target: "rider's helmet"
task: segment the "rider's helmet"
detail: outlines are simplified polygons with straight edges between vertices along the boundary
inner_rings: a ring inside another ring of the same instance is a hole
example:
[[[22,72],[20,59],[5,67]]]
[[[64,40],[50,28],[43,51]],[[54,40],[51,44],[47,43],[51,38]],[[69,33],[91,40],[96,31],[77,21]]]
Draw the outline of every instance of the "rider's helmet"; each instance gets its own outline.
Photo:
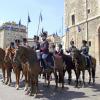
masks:
[[[41,37],[47,37],[48,32],[46,31],[42,33],[41,32]]]

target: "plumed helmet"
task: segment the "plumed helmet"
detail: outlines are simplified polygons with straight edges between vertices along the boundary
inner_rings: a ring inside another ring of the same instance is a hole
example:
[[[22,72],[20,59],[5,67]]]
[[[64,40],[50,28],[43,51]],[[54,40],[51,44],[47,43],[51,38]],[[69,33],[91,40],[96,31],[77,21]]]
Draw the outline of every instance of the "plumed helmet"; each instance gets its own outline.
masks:
[[[45,32],[41,33],[41,37],[43,37],[43,36],[47,37],[48,32],[46,30]]]
[[[87,41],[86,40],[82,40],[83,45],[84,44],[87,44]]]

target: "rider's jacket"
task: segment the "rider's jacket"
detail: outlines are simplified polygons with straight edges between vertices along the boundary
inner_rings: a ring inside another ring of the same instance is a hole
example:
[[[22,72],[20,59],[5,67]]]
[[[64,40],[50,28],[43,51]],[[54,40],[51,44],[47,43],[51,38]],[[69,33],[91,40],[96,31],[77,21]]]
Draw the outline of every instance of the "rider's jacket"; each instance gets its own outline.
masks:
[[[36,51],[36,50],[40,50],[40,43],[38,42],[34,42],[34,44],[32,48]]]
[[[88,55],[89,51],[89,47],[87,46],[82,46],[80,51],[81,51],[82,54],[87,55]]]
[[[49,44],[47,40],[45,41],[43,41],[40,46],[40,49],[42,53],[47,54],[49,53]]]

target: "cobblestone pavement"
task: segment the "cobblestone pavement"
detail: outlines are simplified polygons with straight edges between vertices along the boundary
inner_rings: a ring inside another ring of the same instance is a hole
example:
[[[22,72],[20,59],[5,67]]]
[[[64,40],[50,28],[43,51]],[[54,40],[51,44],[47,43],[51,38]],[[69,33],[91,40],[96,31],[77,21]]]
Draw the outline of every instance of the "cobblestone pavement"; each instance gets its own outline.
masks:
[[[23,83],[21,82],[20,86],[22,87],[18,90],[15,89],[14,84],[15,86],[15,82],[14,78],[15,80],[14,74],[12,74],[13,83],[12,86],[8,87],[10,86],[5,85],[1,82],[2,78],[2,74],[0,70],[0,100],[100,100],[100,70],[98,66],[96,73],[96,84],[94,85],[90,84],[92,85],[88,85],[87,80],[88,82],[88,76],[87,71],[85,76],[86,78],[86,86],[83,88],[75,88],[74,85],[74,83],[75,85],[74,80],[70,86],[67,83],[66,76],[67,78],[67,74],[66,72],[65,81],[65,89],[63,90],[59,87],[56,91],[55,86],[55,82],[53,81],[51,81],[51,84],[49,88],[45,86],[43,86],[44,81],[43,79],[39,79],[39,90],[38,94],[36,98],[25,95],[25,93],[23,89],[24,87],[23,88]],[[75,77],[73,77],[73,81],[75,78]],[[74,76],[74,74],[72,75]]]

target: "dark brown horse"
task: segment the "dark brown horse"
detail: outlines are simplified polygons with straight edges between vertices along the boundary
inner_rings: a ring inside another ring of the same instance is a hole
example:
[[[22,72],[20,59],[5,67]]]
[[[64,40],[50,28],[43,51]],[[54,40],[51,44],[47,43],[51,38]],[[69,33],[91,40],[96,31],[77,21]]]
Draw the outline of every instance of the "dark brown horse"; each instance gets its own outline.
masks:
[[[64,72],[65,64],[64,64],[62,56],[60,56],[57,54],[55,54],[54,57],[54,73],[55,77],[56,87],[58,87],[58,83],[61,83],[62,84],[62,88],[64,88]]]
[[[19,45],[18,51],[17,49],[16,54],[14,59],[15,63],[17,61],[21,61],[22,66],[24,75],[25,75],[25,81],[28,86],[30,86],[30,93],[31,91],[30,95],[34,94],[33,93],[37,94],[38,84],[38,75],[40,74],[41,70],[41,69],[38,59],[37,61],[37,57],[35,51],[33,51],[33,49],[20,46]]]
[[[5,83],[6,78],[5,77],[5,72],[6,68],[4,62],[5,64],[4,60],[5,54],[5,49],[4,51],[1,47],[0,50],[0,68],[2,69],[3,77],[3,82]]]
[[[85,85],[85,70],[88,70],[89,74],[89,84],[91,81],[91,75],[92,73],[93,82],[94,84],[95,80],[95,75],[96,63],[96,59],[92,57],[91,56],[92,61],[92,65],[90,66],[91,65],[86,66],[87,64],[86,63],[86,59],[84,55],[82,55],[78,49],[73,49],[72,54],[72,60],[73,60],[75,64],[76,76],[76,86],[77,88],[79,83],[78,79],[79,81],[80,72],[82,71],[83,85]]]
[[[75,65],[72,60],[72,57],[69,55],[67,55],[63,54],[63,56],[62,54],[63,60],[65,64],[64,74],[67,70],[68,74],[68,82],[69,86],[72,80],[72,70],[74,70],[76,76]]]

